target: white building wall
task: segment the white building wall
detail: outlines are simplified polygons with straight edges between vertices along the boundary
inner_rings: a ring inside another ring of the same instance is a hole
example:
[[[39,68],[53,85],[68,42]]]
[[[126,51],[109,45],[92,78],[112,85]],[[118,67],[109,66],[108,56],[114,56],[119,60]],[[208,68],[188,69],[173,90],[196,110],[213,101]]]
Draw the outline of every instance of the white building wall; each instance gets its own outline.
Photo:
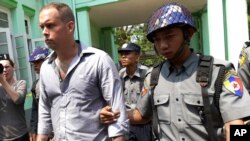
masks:
[[[243,47],[243,43],[249,39],[248,30],[247,8],[247,4],[246,0],[226,0],[226,12],[227,22],[226,20],[227,25],[228,51],[228,60],[229,60],[234,63],[234,64],[237,69],[238,63],[238,59],[240,52],[241,48]]]
[[[210,40],[209,45],[210,55],[214,56],[216,58],[225,60],[225,44],[224,35],[223,16],[223,5],[222,0],[208,0],[207,2],[208,20],[209,42]]]

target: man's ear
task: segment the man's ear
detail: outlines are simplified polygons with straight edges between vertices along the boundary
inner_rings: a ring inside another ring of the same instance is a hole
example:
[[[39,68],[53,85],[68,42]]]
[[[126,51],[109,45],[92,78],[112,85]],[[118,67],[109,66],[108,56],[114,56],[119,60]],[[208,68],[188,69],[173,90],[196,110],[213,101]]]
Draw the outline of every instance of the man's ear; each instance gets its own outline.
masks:
[[[13,71],[14,71],[18,70],[16,69],[16,65],[13,66]]]
[[[195,32],[196,31],[192,28],[188,28],[189,37],[191,40],[191,38]]]
[[[74,32],[75,24],[73,21],[69,21],[67,24],[67,28],[70,32]]]

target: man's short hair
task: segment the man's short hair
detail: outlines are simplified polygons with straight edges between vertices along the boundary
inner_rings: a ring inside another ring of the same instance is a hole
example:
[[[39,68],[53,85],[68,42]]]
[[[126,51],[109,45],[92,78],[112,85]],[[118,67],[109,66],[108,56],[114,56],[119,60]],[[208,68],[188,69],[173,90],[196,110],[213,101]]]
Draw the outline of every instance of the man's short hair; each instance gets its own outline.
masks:
[[[59,13],[60,19],[65,22],[74,21],[75,21],[74,15],[72,10],[67,4],[63,3],[51,2],[53,3],[50,3],[46,5],[41,8],[40,12],[46,9],[55,8]]]

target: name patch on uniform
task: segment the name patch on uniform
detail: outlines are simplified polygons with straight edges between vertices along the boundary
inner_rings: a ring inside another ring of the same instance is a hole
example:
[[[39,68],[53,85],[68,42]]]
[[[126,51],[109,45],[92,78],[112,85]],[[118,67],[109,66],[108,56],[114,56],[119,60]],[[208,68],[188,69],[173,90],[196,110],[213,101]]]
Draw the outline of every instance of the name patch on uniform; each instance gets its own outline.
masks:
[[[228,71],[225,76],[225,79],[223,83],[226,88],[227,89],[231,92],[235,94],[236,96],[240,96],[240,98],[243,94],[243,85],[241,79],[237,76],[236,72],[231,70],[232,71]]]

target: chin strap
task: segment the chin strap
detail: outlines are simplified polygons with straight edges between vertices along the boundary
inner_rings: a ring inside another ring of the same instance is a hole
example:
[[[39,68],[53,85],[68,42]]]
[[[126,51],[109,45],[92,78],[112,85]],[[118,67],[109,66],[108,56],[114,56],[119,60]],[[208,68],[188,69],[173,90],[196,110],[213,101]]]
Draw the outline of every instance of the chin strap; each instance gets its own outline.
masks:
[[[172,57],[174,58],[170,60],[176,60],[181,56],[184,51],[185,47],[185,45],[190,45],[190,43],[189,32],[185,29],[187,28],[182,28],[184,41],[182,42],[177,51],[174,57]]]

